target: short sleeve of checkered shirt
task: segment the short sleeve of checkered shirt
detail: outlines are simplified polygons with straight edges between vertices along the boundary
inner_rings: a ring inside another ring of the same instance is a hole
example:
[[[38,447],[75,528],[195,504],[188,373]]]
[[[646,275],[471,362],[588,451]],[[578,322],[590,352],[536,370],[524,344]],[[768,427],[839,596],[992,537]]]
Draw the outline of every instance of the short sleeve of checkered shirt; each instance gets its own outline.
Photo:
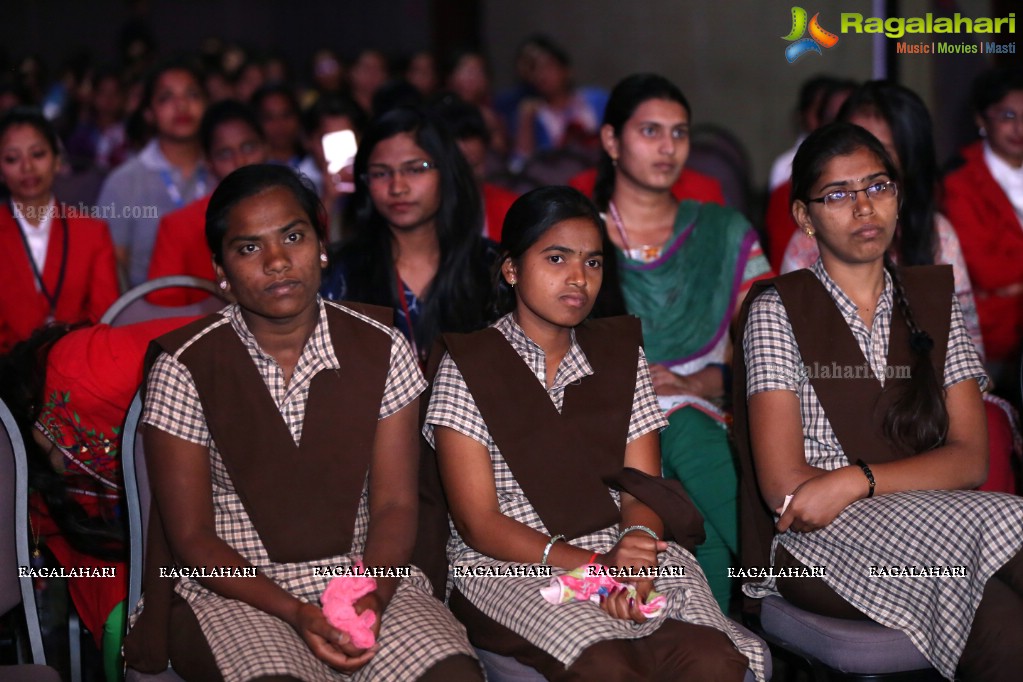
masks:
[[[407,405],[424,391],[427,385],[408,343],[402,334],[393,328],[389,328],[392,340],[389,370],[378,419],[383,419],[394,414]]]
[[[743,352],[746,365],[747,398],[759,392],[778,390],[799,391],[802,362],[788,316],[777,290],[771,288],[761,293],[751,305],[743,339]]]
[[[976,379],[981,390],[986,389],[989,383],[989,379],[981,362],[976,348],[966,329],[962,312],[957,296],[953,295],[950,328],[944,371],[944,381],[943,386],[946,390],[957,383],[969,379]]]
[[[668,422],[659,406],[653,387],[648,362],[642,348],[640,348],[632,413],[629,426],[627,442],[631,442],[643,435],[655,430],[662,430],[668,426]]]
[[[158,358],[149,375],[142,421],[178,438],[204,446],[210,447],[211,438],[194,382],[188,370],[182,363],[165,353]]]
[[[461,374],[451,355],[446,353],[435,375],[430,402],[426,415],[423,433],[431,445],[435,446],[434,428],[438,426],[448,427],[473,439],[488,447],[490,443],[489,431]]]

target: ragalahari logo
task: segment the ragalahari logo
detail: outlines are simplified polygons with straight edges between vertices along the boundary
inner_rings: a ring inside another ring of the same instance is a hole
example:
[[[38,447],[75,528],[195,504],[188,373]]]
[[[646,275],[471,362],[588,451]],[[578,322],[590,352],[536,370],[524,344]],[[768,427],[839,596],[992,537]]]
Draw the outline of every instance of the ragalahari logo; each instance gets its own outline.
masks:
[[[792,18],[792,28],[790,33],[782,38],[792,43],[785,49],[785,55],[788,62],[793,63],[805,54],[812,52],[822,54],[822,48],[830,48],[838,43],[838,36],[822,28],[819,23],[819,13],[815,14],[807,23],[807,13],[803,8],[794,6],[791,8]],[[809,31],[809,37],[803,37],[807,30]]]

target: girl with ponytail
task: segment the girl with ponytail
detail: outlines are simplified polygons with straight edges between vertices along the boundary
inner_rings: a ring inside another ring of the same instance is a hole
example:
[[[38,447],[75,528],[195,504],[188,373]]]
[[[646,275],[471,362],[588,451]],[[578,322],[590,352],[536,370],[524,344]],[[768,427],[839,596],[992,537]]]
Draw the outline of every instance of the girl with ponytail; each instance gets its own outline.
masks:
[[[1023,630],[1003,626],[1023,621],[1023,498],[974,490],[987,476],[987,438],[980,392],[989,381],[964,325],[949,266],[896,267],[887,255],[897,226],[902,188],[899,172],[883,145],[862,127],[842,122],[821,127],[802,143],[793,162],[792,213],[801,230],[816,238],[821,257],[812,267],[756,284],[743,305],[735,357],[735,433],[742,471],[743,564],[791,567],[824,566],[824,577],[756,579],[743,586],[752,611],[757,598],[777,593],[800,608],[834,617],[871,620],[903,631],[933,667],[947,679],[1015,680],[1023,662]]]

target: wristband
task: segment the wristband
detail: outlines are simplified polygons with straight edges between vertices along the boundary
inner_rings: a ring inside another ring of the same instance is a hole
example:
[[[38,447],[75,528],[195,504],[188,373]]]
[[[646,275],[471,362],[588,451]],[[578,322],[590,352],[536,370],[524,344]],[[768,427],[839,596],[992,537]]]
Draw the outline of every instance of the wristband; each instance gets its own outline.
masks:
[[[656,541],[660,539],[654,531],[645,525],[632,525],[622,530],[618,536],[618,543],[627,534],[633,531],[641,531],[651,536]]]
[[[869,485],[869,490],[867,498],[873,497],[875,492],[875,479],[869,466],[860,458],[855,464],[860,467],[868,481]]]
[[[552,536],[550,540],[547,544],[543,552],[542,558],[541,565],[547,565],[548,556],[553,546],[557,541],[561,540],[565,540],[565,536],[560,534]]]

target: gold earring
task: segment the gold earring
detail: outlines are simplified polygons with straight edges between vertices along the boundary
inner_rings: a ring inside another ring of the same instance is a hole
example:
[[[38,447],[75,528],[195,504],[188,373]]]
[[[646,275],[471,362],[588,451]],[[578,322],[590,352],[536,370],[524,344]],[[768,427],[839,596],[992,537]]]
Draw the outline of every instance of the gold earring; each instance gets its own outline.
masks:
[[[815,231],[811,228],[805,228],[805,233],[808,238],[813,238],[815,234]]]

